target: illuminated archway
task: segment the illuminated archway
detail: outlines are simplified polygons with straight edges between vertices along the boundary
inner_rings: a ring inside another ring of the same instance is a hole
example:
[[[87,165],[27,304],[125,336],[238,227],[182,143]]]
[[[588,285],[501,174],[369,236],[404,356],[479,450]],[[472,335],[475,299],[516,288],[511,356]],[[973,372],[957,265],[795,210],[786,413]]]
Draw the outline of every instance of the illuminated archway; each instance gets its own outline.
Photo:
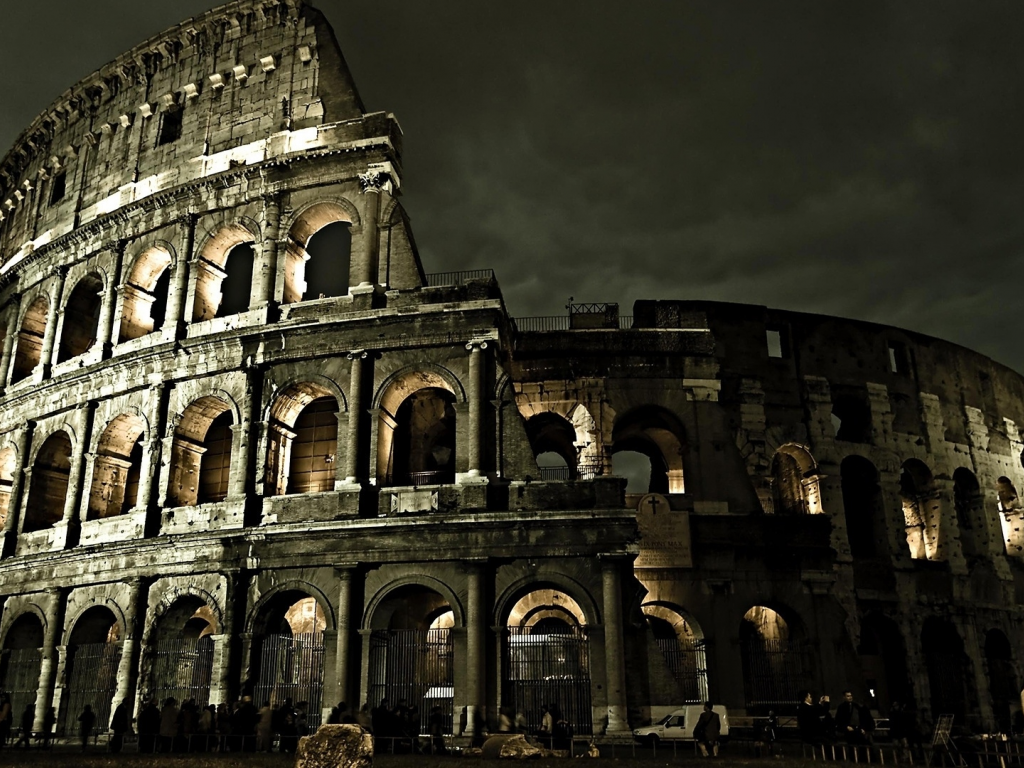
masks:
[[[49,310],[49,302],[45,296],[38,296],[32,303],[24,314],[16,342],[16,347],[10,380],[12,384],[19,382],[29,377],[41,362],[42,349]]]
[[[100,314],[104,284],[102,279],[98,273],[90,273],[77,282],[70,294],[64,307],[64,314],[57,362],[63,362],[83,354],[97,342]]]
[[[31,479],[23,529],[26,533],[51,527],[61,521],[63,517],[70,476],[72,447],[71,439],[65,431],[57,431],[47,438],[38,452],[31,470]]]
[[[136,258],[123,287],[119,337],[119,343],[144,336],[162,327],[165,319],[170,284],[172,256],[166,247],[156,246],[145,251]]]
[[[233,414],[227,402],[209,394],[188,405],[175,431],[172,448],[170,481],[168,491],[168,506],[176,507],[223,501],[228,494],[231,454]]]
[[[99,439],[93,465],[93,477],[88,506],[88,519],[102,519],[127,513],[137,505],[143,455],[143,438],[145,426],[141,418],[134,414],[122,414],[111,421]]]

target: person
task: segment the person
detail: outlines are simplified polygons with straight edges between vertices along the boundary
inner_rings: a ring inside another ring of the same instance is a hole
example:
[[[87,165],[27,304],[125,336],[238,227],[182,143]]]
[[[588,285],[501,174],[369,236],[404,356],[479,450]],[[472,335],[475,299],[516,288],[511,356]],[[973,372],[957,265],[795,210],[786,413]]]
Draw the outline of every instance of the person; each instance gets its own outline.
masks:
[[[272,726],[274,718],[274,710],[272,709],[270,701],[266,701],[259,711],[259,718],[256,731],[256,748],[258,752],[270,752],[272,748]]]
[[[707,700],[695,726],[693,732],[694,737],[698,744],[703,757],[709,757],[709,751],[712,756],[718,757],[719,747],[718,743],[721,731],[721,721],[719,715],[713,711],[713,704]]]
[[[300,739],[304,736],[308,735],[308,714],[307,716],[308,705],[308,701],[301,701],[296,704],[295,715],[295,724],[296,740]]]
[[[767,752],[769,755],[781,757],[781,752],[777,756],[775,749],[778,733],[778,718],[773,710],[769,710],[763,731],[764,742],[767,748]]]
[[[0,694],[0,749],[6,746],[13,724],[13,711],[9,695],[6,693]]]
[[[571,749],[573,730],[570,724],[564,717],[558,708],[555,708],[552,714],[554,721],[552,733],[552,748],[559,750],[567,750]]]
[[[825,724],[830,704],[829,696],[823,695],[816,704],[810,691],[804,690],[799,693],[800,702],[797,707],[797,722],[799,735],[802,741],[813,746],[820,746],[826,741],[826,731]]]
[[[79,727],[79,732],[83,752],[87,749],[89,737],[92,735],[96,717],[90,705],[86,704],[82,712],[78,717]]]
[[[428,720],[428,729],[430,737],[431,749],[432,754],[436,754],[443,755],[447,754],[447,750],[444,738],[444,718],[440,705],[434,705],[431,709]]]
[[[875,722],[868,708],[856,702],[851,691],[844,691],[844,699],[837,708],[835,718],[836,727],[839,735],[852,745],[868,745],[872,743],[871,735],[875,727]]]
[[[538,738],[545,747],[549,749],[552,747],[551,740],[553,732],[554,721],[551,709],[548,705],[544,705],[541,721],[541,725],[536,734]]]
[[[200,735],[198,742],[200,751],[211,751],[213,747],[216,719],[216,711],[214,705],[210,704],[201,709],[197,726],[197,730]]]
[[[514,724],[510,713],[510,709],[506,707],[499,708],[499,714],[498,733],[512,733]]]
[[[113,753],[121,753],[123,746],[124,738],[129,726],[129,719],[127,707],[124,700],[117,705],[111,718],[110,727],[112,734],[109,744],[109,751]]]
[[[218,752],[228,752],[228,744],[231,734],[231,712],[227,703],[223,702],[217,706],[216,715],[216,728],[218,736]]]
[[[279,728],[277,729],[280,734],[279,752],[293,754],[296,750],[297,744],[296,716],[291,697],[288,697],[278,710],[279,720]]]
[[[526,734],[528,730],[528,724],[526,716],[522,710],[517,710],[515,718],[515,733]]]
[[[24,744],[25,748],[29,748],[32,729],[34,722],[34,707],[32,703],[28,703],[25,707],[21,715],[20,722],[21,731],[19,739],[14,746],[19,747]]]
[[[175,697],[168,697],[165,702],[160,714],[159,734],[160,738],[160,752],[166,754],[172,753],[178,733],[180,712]]]
[[[157,702],[154,698],[149,698],[145,703],[138,717],[138,752],[144,754],[150,754],[156,751],[156,746],[161,724],[161,714]]]

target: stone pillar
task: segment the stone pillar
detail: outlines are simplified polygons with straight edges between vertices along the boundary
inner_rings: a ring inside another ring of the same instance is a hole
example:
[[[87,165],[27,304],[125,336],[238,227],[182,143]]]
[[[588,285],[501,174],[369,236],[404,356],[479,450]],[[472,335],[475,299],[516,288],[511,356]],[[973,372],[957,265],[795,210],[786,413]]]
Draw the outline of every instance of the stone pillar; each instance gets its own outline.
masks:
[[[49,296],[49,305],[39,365],[36,370],[35,381],[42,381],[50,376],[54,354],[54,349],[58,319],[63,311],[60,307],[60,302],[63,292],[67,271],[65,267],[59,267],[54,272],[55,278],[51,284]]]
[[[46,591],[49,598],[45,614],[45,624],[40,673],[37,691],[33,731],[41,731],[46,713],[53,704],[58,651],[58,645],[63,627],[63,619],[67,593],[61,588],[51,588]]]
[[[388,191],[391,185],[390,176],[386,173],[377,170],[359,174],[359,181],[363,192],[366,196],[367,201],[362,222],[363,247],[361,252],[352,256],[349,283],[352,295],[371,293],[378,282],[379,254],[379,228],[378,224],[381,207],[381,195]]]
[[[101,299],[100,317],[97,338],[101,348],[101,359],[110,359],[113,347],[117,342],[113,327],[113,323],[120,283],[120,275],[122,268],[125,246],[123,241],[117,244],[115,249],[113,270]]]
[[[160,418],[164,384],[160,382],[150,387],[146,395],[147,399],[146,408],[147,430],[143,438],[143,451],[136,507],[141,510],[149,510],[154,504],[154,481],[159,471],[162,424]]]
[[[343,701],[347,703],[352,711],[358,709],[358,697],[353,697],[351,676],[352,662],[352,583],[355,569],[351,566],[336,568],[339,581],[335,671],[335,692],[334,701],[324,702],[325,708]]]
[[[631,732],[628,722],[625,671],[623,660],[623,635],[621,597],[621,579],[619,562],[613,559],[602,560],[603,602],[605,646],[606,688],[608,711],[608,721],[605,736],[618,735],[628,736]]]
[[[484,648],[487,619],[485,605],[484,565],[472,563],[467,566],[467,585],[468,589],[466,651],[466,692],[465,699],[467,703],[466,736],[473,737],[480,735],[479,731],[487,729],[484,708],[484,682],[486,674]]]
[[[82,480],[87,446],[91,438],[92,425],[96,402],[90,401],[78,409],[77,438],[72,451],[70,471],[61,526],[55,530],[53,548],[55,550],[72,548],[77,545],[81,524],[79,509],[82,497]]]
[[[0,395],[5,389],[9,379],[15,343],[17,339],[18,332],[19,306],[15,300],[8,308],[9,313],[6,324],[6,330],[0,362]]]
[[[133,578],[128,583],[128,599],[124,614],[125,618],[125,632],[122,641],[122,653],[117,672],[117,686],[111,705],[111,714],[120,703],[124,702],[128,708],[129,718],[133,717],[137,708],[136,694],[137,690],[137,678],[140,646],[138,640],[144,619],[140,612],[145,610],[145,603],[142,599],[143,586],[141,578]],[[97,725],[103,728],[103,723]]]
[[[276,284],[278,272],[278,262],[280,218],[280,201],[275,197],[266,197],[264,201],[262,237],[260,248],[260,270],[257,278],[258,282],[256,291],[257,303],[255,308],[269,307],[273,309],[276,304]]]
[[[166,340],[181,338],[184,334],[183,312],[187,293],[188,265],[193,256],[194,240],[196,220],[194,216],[189,216],[184,223],[184,230],[182,238],[182,247],[176,258],[168,298],[163,329],[167,329],[163,335]]]
[[[26,465],[31,437],[36,422],[28,421],[18,429],[15,440],[17,453],[17,465],[13,475],[8,508],[8,515],[3,531],[3,540],[1,557],[5,558],[14,557],[16,550],[18,533],[21,529],[22,507],[22,500],[26,483]]]
[[[485,403],[484,382],[485,362],[483,358],[483,350],[487,348],[487,342],[469,342],[466,347],[470,352],[468,364],[468,461],[467,472],[461,480],[479,478],[481,473],[483,446],[484,408]]]
[[[366,352],[360,351],[353,351],[347,356],[351,361],[351,368],[348,404],[348,419],[346,441],[345,468],[345,484],[357,484],[367,478],[360,476],[360,443],[362,414],[364,409],[364,362],[368,356]]]
[[[213,636],[214,648],[213,678],[211,690],[211,703],[219,704],[223,703],[232,704],[237,694],[235,680],[233,674],[234,668],[237,627],[236,626],[236,606],[241,583],[240,574],[228,571],[225,575],[225,595],[222,618],[224,622],[219,634]]]

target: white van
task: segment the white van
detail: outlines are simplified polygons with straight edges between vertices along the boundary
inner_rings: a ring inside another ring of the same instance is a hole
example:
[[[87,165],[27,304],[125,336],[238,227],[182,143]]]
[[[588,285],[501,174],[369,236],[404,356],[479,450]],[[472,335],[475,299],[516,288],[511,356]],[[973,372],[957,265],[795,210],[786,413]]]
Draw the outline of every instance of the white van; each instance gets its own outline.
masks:
[[[676,709],[657,723],[650,726],[634,729],[633,734],[634,739],[650,745],[656,745],[661,741],[694,740],[693,731],[703,710],[703,705],[693,704]],[[719,715],[721,726],[720,740],[727,740],[729,733],[729,722],[726,708],[722,705],[713,705],[713,711]]]

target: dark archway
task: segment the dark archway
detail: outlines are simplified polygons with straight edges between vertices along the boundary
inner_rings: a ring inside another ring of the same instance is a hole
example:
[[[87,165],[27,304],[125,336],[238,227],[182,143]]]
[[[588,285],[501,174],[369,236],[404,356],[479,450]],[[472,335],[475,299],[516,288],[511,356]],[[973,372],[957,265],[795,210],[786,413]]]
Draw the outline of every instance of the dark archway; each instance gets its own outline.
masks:
[[[857,559],[874,559],[883,555],[886,550],[885,541],[884,505],[877,470],[871,462],[861,456],[847,456],[841,464],[841,480],[846,528],[852,556]]]
[[[37,367],[41,363],[42,349],[49,311],[49,302],[45,296],[39,296],[33,302],[23,317],[21,326],[16,342],[16,347],[10,380],[12,384],[19,382],[31,376]]]
[[[883,712],[889,712],[894,701],[911,706],[913,697],[906,660],[907,654],[903,636],[895,622],[879,613],[870,613],[861,621],[861,638],[858,650],[865,679],[872,700],[869,705]]]
[[[349,294],[349,280],[352,240],[350,222],[336,221],[325,226],[314,234],[305,246],[309,258],[304,265],[304,273],[305,289],[303,299],[310,299],[343,296]]]
[[[418,485],[452,483],[455,479],[456,443],[456,425],[455,396],[447,390],[437,387],[425,387],[414,392],[406,398],[397,409],[393,448],[393,485]]]
[[[34,707],[40,678],[44,630],[41,622],[35,614],[26,612],[20,615],[11,625],[5,637],[0,659],[0,690],[6,691],[10,697],[15,724],[28,706]]]
[[[83,354],[91,348],[97,341],[100,312],[104,287],[101,277],[94,272],[82,278],[75,286],[70,295],[64,308],[64,317],[58,355],[58,362],[63,362]]]
[[[613,431],[612,455],[622,452],[632,452],[642,454],[650,460],[650,481],[646,492],[666,494],[671,493],[681,493],[685,492],[683,459],[685,440],[682,424],[676,416],[664,408],[648,405],[630,411],[617,419]]]
[[[546,412],[532,416],[526,423],[527,435],[541,471],[541,477],[545,480],[576,480],[577,454],[575,443],[576,433],[572,424],[566,419],[556,413]]]
[[[972,471],[962,467],[955,470],[953,474],[954,487],[953,489],[955,514],[959,530],[962,549],[965,557],[972,558],[984,553],[985,534],[987,526],[984,516],[984,498],[977,479]]]
[[[117,688],[117,676],[121,655],[120,625],[111,610],[103,606],[95,606],[86,610],[76,621],[69,638],[66,653],[65,677],[66,683],[59,716],[59,733],[66,736],[76,733],[78,716],[88,704],[96,716],[96,730],[101,733],[110,722],[111,704]]]
[[[709,697],[705,639],[699,627],[691,620],[687,620],[679,609],[659,603],[644,605],[642,609],[655,643],[664,659],[676,683],[680,702],[689,703],[704,703]]]
[[[757,712],[782,706],[791,707],[798,703],[800,690],[809,688],[814,678],[812,658],[800,627],[786,621],[780,613],[766,606],[755,606],[746,612],[741,623],[739,636],[743,666],[747,709]]]
[[[218,632],[217,620],[209,605],[200,596],[186,595],[176,599],[156,621],[150,647],[145,650],[150,669],[151,694],[161,705],[170,697],[179,704],[192,700],[199,709],[209,704],[213,667],[214,646],[212,636]]]
[[[956,721],[962,723],[969,708],[967,704],[969,691],[967,685],[969,665],[962,639],[953,624],[947,620],[931,616],[924,622],[921,639],[929,681],[931,712],[934,718],[944,714],[955,715]]]
[[[39,450],[32,468],[28,502],[26,508],[23,531],[30,532],[41,530],[53,526],[61,521],[63,517],[70,475],[72,447],[70,438],[66,432],[58,431],[48,437]]]
[[[1011,712],[1020,706],[1020,700],[1017,671],[1014,664],[1011,644],[1004,633],[997,629],[993,629],[985,634],[985,653],[991,699],[998,732],[1008,734],[1012,732]]]

